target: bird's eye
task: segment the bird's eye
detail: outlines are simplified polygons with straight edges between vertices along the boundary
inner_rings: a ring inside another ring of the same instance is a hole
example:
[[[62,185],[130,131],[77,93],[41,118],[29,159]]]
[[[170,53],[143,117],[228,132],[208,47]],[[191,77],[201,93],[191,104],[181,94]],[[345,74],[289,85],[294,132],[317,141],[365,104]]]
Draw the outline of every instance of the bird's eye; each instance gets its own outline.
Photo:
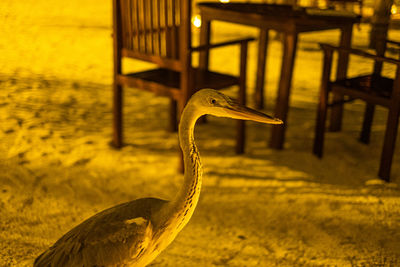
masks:
[[[210,103],[211,101],[211,104],[216,104],[217,101],[215,99],[211,99]]]

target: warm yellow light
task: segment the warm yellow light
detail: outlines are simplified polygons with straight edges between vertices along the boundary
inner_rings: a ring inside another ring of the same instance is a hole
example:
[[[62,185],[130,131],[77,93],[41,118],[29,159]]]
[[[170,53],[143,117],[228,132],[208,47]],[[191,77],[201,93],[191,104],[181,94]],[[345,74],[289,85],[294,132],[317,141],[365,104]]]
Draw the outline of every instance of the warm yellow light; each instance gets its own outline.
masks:
[[[220,0],[221,3],[229,3],[231,1],[229,0]]]
[[[199,28],[201,25],[201,19],[200,15],[196,15],[192,17],[192,24],[197,28]]]
[[[397,14],[398,12],[397,6],[394,4],[391,6],[391,14]]]

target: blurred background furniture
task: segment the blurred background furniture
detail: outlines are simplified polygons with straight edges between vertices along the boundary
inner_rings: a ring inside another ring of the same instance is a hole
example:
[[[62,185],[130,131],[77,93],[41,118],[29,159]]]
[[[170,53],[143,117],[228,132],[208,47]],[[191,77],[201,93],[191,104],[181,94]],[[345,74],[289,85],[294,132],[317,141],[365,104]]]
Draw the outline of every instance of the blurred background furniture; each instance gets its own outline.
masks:
[[[220,89],[235,85],[239,86],[238,102],[245,105],[246,67],[247,48],[250,38],[214,44],[208,44],[197,47],[192,47],[191,40],[191,16],[192,0],[113,0],[113,29],[114,63],[113,108],[113,145],[119,149],[123,144],[123,86],[150,91],[158,95],[165,96],[171,98],[170,119],[170,130],[177,130],[177,121],[186,103],[192,94],[199,89],[206,88]],[[192,63],[192,53],[200,51],[208,51],[209,49],[234,44],[240,45],[240,57],[239,76],[234,76],[210,71],[206,68],[193,68]],[[152,63],[156,67],[146,71],[131,73],[124,73],[122,69],[122,58],[131,58]],[[244,121],[239,121],[238,126],[236,152],[242,153],[244,149],[245,131]]]
[[[283,51],[281,73],[274,116],[285,122],[283,126],[273,126],[269,146],[276,149],[282,149],[284,144],[284,136],[287,125],[287,115],[289,107],[289,101],[291,86],[297,43],[298,33],[334,29],[340,29],[341,33],[340,40],[340,46],[346,47],[350,48],[353,24],[360,22],[360,17],[354,13],[348,12],[339,12],[333,13],[329,10],[324,10],[313,8],[298,7],[290,5],[285,5],[246,3],[227,3],[203,2],[198,4],[199,9],[202,20],[200,36],[200,45],[206,45],[210,43],[210,36],[211,22],[216,20],[241,24],[260,28],[258,50],[258,62],[256,78],[255,101],[257,108],[263,108],[264,104],[264,86],[268,39],[268,34],[269,30],[274,30],[283,34]],[[341,52],[338,67],[338,76],[344,78],[347,64],[347,54]],[[207,68],[210,54],[206,51],[200,54],[200,67]]]
[[[328,9],[329,8],[337,9],[336,8],[336,6],[341,6],[342,9],[346,9],[349,5],[353,9],[354,6],[358,6],[358,14],[362,16],[362,14],[363,0],[327,0]]]
[[[366,102],[366,108],[360,137],[360,141],[367,144],[369,140],[375,105],[379,105],[388,109],[388,116],[382,151],[378,176],[385,181],[390,181],[390,173],[397,133],[400,110],[400,61],[395,59],[389,58],[384,56],[386,43],[395,44],[400,44],[393,41],[383,42],[377,46],[376,55],[360,50],[333,46],[325,44],[321,44],[324,54],[324,58],[323,71],[320,92],[320,98],[318,108],[313,153],[320,158],[323,156],[323,150],[325,130],[325,123],[327,115],[327,109],[333,107],[338,106],[342,107],[344,103],[359,99]],[[352,77],[341,77],[331,80],[331,74],[332,60],[334,52],[341,52],[350,55],[356,55],[371,60],[374,64],[374,69],[372,73],[364,75],[359,75]],[[395,78],[389,78],[382,75],[382,63],[389,63],[395,65]],[[333,99],[329,96],[334,93],[341,96],[341,100]]]

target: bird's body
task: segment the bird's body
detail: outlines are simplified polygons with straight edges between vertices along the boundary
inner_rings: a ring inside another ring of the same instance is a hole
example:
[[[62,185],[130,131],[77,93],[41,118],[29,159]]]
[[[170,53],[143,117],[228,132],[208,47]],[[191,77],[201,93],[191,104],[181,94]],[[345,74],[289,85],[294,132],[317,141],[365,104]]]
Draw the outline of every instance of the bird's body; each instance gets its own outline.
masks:
[[[35,260],[34,267],[93,266],[146,266],[164,249],[168,246],[187,223],[193,214],[199,198],[202,179],[202,171],[199,153],[194,142],[194,127],[198,118],[205,114],[210,114],[218,116],[252,120],[266,123],[279,124],[283,122],[258,112],[238,105],[222,94],[213,90],[205,89],[195,93],[184,109],[179,126],[179,138],[184,160],[184,182],[179,192],[173,200],[169,201],[153,198],[144,198],[121,204],[103,211],[91,217],[68,232]]]
[[[145,266],[140,262],[146,259],[146,252],[151,246],[157,247],[150,243],[153,235],[160,234],[153,231],[157,226],[152,223],[151,217],[169,202],[152,198],[143,198],[119,205],[103,211],[91,217],[74,228],[58,240],[55,244],[36,259],[34,266],[136,266]]]

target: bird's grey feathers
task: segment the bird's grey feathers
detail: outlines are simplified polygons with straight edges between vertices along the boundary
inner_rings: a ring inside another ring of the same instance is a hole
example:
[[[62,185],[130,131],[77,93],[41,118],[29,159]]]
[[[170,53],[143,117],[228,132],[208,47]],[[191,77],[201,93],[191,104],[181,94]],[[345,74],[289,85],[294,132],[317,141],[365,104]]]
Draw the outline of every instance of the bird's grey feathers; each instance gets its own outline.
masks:
[[[124,266],[128,263],[127,259],[135,260],[146,248],[151,237],[153,228],[151,220],[151,216],[161,208],[168,201],[152,198],[144,198],[121,204],[103,211],[91,217],[74,228],[58,240],[55,244],[42,254],[35,260],[34,267],[89,266]]]

